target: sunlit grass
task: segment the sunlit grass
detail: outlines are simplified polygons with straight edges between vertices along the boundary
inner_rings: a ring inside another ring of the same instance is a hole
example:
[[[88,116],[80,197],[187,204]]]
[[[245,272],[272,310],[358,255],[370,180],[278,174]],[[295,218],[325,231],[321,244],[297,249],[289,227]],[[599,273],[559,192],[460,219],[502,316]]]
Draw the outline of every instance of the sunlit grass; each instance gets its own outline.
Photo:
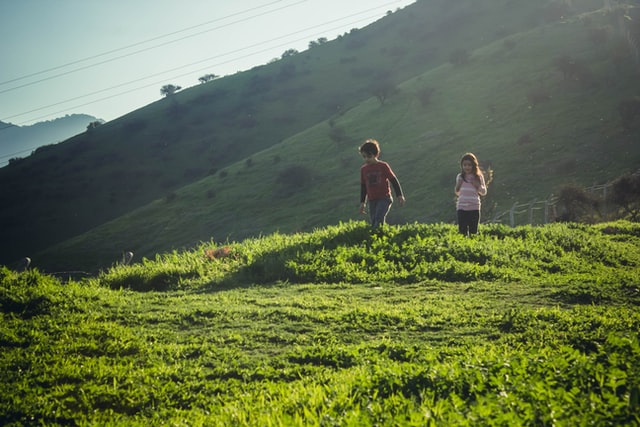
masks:
[[[541,227],[486,226],[476,238],[461,238],[450,224],[391,226],[381,235],[372,235],[364,222],[344,223],[307,233],[277,234],[219,245],[209,241],[190,251],[167,253],[126,266],[114,266],[91,280],[63,282],[34,270],[19,273],[0,269],[2,321],[0,325],[0,378],[4,392],[0,398],[0,416],[7,425],[260,425],[482,425],[603,424],[632,425],[639,421],[640,329],[638,275],[640,263],[639,224],[621,221],[593,226],[558,224]],[[491,280],[482,277],[488,270],[494,273]]]

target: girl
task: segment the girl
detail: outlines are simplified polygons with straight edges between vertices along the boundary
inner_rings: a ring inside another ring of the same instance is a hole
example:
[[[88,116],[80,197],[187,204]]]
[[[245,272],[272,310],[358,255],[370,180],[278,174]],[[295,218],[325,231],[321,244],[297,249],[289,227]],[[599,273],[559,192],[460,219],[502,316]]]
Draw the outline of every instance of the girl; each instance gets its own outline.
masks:
[[[461,171],[456,178],[455,193],[457,197],[457,204],[456,204],[459,232],[464,235],[471,235],[477,233],[480,216],[481,201],[479,197],[487,194],[487,189],[483,175],[479,168],[477,159],[475,155],[471,153],[465,153],[461,159],[460,163],[461,167]]]

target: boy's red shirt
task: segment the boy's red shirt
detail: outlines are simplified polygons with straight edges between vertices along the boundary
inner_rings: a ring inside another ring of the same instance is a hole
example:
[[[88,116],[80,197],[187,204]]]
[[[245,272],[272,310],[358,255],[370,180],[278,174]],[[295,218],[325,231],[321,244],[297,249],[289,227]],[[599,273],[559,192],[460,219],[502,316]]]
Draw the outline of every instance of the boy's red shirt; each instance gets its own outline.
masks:
[[[368,200],[375,200],[387,198],[391,197],[390,180],[395,177],[395,175],[388,164],[383,161],[379,161],[373,164],[366,164],[361,167],[361,184],[366,185],[366,192]]]

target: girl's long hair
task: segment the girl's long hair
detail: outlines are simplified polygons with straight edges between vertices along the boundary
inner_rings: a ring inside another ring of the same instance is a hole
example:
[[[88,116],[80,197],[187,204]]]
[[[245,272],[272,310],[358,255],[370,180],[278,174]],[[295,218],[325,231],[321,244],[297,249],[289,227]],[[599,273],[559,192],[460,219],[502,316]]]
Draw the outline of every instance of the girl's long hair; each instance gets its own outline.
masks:
[[[462,163],[466,160],[471,161],[473,166],[473,174],[478,177],[482,175],[485,179],[485,184],[487,187],[493,178],[493,171],[490,167],[486,173],[480,168],[478,160],[476,156],[472,153],[468,152],[463,155],[460,161],[461,173],[462,178],[466,181],[464,171],[462,168]]]

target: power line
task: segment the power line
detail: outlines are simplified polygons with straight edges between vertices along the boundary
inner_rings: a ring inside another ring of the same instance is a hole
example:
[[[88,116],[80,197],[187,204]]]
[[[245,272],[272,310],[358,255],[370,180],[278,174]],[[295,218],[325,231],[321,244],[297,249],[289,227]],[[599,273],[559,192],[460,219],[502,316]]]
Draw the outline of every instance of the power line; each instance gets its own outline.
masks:
[[[105,92],[175,71],[208,61],[226,56],[255,47],[321,27],[331,24],[391,5],[398,2],[396,1],[378,6],[333,20],[265,41],[228,52],[158,73],[153,74],[134,80],[116,85],[87,94],[75,97],[49,105],[11,116],[9,118],[17,117],[21,116],[55,106]],[[146,85],[71,107],[61,111],[51,113],[28,120],[23,123],[58,114],[77,108],[103,101],[119,96],[125,95],[137,90],[144,89],[156,85],[164,83],[162,82],[156,82],[151,84]],[[301,38],[278,45],[225,61],[210,65],[205,68],[190,71],[180,75],[169,77],[172,79],[181,77],[217,66],[225,64],[289,44],[298,42],[305,39]],[[373,16],[368,16],[340,26],[323,30],[324,32],[342,28],[347,25],[352,25],[373,19],[378,15]],[[0,130],[11,128],[11,125],[1,128]],[[306,38],[315,36],[316,35],[306,35]],[[201,24],[189,28],[194,28],[205,24]],[[263,13],[262,15],[273,12],[273,11]],[[234,23],[241,22],[236,20]],[[7,157],[2,155],[0,158]]]
[[[268,40],[244,47],[191,63],[153,74],[134,80],[113,86],[83,95],[78,96],[62,101],[4,118],[6,120],[21,116],[55,106],[100,93],[115,89],[121,87],[164,74],[182,69],[205,62],[265,44],[301,33],[349,18],[371,11],[373,9],[370,9],[310,27]],[[355,22],[351,22],[346,25],[352,25],[375,17],[362,18]],[[231,61],[225,61],[225,62],[214,64],[210,66],[217,66],[225,64]],[[286,43],[294,43],[302,40],[297,38],[297,40],[289,41]],[[338,28],[331,28],[323,31],[332,31]],[[270,49],[283,46],[278,45],[268,48]],[[246,55],[233,60],[246,58]],[[265,50],[252,53],[252,54],[264,52]],[[202,71],[200,70],[195,70],[191,72]]]
[[[384,7],[386,7],[398,2],[397,1],[388,3],[330,21],[310,27],[282,36],[255,44],[189,64],[159,73],[147,76],[142,78],[84,95],[76,97],[27,112],[12,116],[13,117],[24,115],[29,113],[65,103],[110,90],[176,70],[187,67],[213,59],[229,55],[237,52],[255,47],[310,30],[330,24]],[[209,66],[197,70],[193,70],[183,74],[171,77],[171,79],[183,77],[196,72],[208,69],[212,66],[216,66],[225,64],[276,48],[281,47],[304,40],[306,38],[318,36],[320,32],[313,35],[310,35],[278,45],[267,48]],[[163,82],[157,82],[146,85],[129,90],[85,103],[56,112],[33,118],[29,121],[37,120],[43,118],[63,113],[69,110],[96,103],[127,94],[132,92],[161,84]],[[346,25],[353,25],[373,19],[379,15],[374,15],[359,19],[336,27],[323,30],[324,31],[331,31],[342,28]],[[35,147],[13,153],[0,156],[0,160],[20,155],[37,149],[39,147]],[[7,126],[0,128],[0,131],[13,127],[15,125],[9,124]],[[130,46],[138,45],[149,41],[145,41],[131,45]],[[191,27],[188,29],[199,27],[207,23]],[[164,36],[160,36],[149,40],[155,40]],[[70,64],[78,63],[83,60],[80,60]],[[278,2],[274,2],[264,6],[267,6]],[[107,54],[96,55],[95,57]],[[109,52],[118,51],[117,49]],[[170,34],[179,33],[179,31]],[[125,46],[123,49],[129,48]]]
[[[128,94],[135,91],[162,84],[165,80],[152,83],[95,100],[81,104],[75,105],[66,109],[30,119],[29,121],[36,120],[54,115],[63,113],[70,109],[74,109]],[[211,66],[217,66],[222,65],[279,47],[283,47],[296,42],[304,40],[311,36],[307,36],[292,41],[288,41],[279,45],[273,46],[225,61],[194,70],[179,75],[175,75],[169,78],[174,79],[187,76],[193,73],[210,69]],[[74,100],[110,90],[163,74],[181,69],[205,61],[204,60],[195,63],[169,70],[119,85],[74,98],[44,107],[39,108],[19,115],[22,115]],[[220,56],[225,56],[238,51],[247,49],[292,35],[314,28],[345,19],[347,17],[332,21],[302,30],[264,42],[258,43],[235,51],[209,58],[207,60],[214,59]],[[375,16],[368,16],[347,24],[352,25],[375,18]],[[9,125],[0,129],[0,132],[13,126]],[[342,26],[328,29],[330,31],[341,28]],[[358,14],[354,14],[346,17],[353,16]],[[9,156],[0,156],[0,159],[4,157]],[[321,33],[316,33],[314,37]]]
[[[178,67],[158,73],[110,87],[45,106],[14,115],[4,119],[4,120],[25,115],[31,113],[93,95],[111,90],[184,68],[242,51],[288,37],[349,18],[391,5],[397,2],[391,2],[333,20],[265,41],[248,46]],[[75,108],[103,101],[118,96],[124,95],[133,91],[146,88],[152,85],[145,85],[131,90],[75,106],[69,108]],[[235,58],[231,60],[210,65],[207,68],[221,65],[272,49],[283,46],[284,45],[278,45],[246,55]],[[368,16],[346,24],[340,26],[352,25],[375,18],[375,16]],[[31,119],[31,121],[68,111],[68,107],[66,110],[49,114]],[[171,77],[172,78],[178,78],[205,69],[199,69],[188,72],[189,73]],[[289,41],[285,44],[295,43],[304,39],[296,39],[298,40]],[[322,30],[325,31],[333,31],[339,27]],[[162,84],[160,82],[151,84],[153,85]],[[8,129],[11,125],[0,129]],[[312,37],[315,35],[308,35],[305,37]]]
[[[5,93],[70,74],[91,68],[154,49],[178,42],[190,38],[246,21],[272,13],[306,2],[307,0],[301,0],[295,3],[265,12],[220,26],[176,39],[159,44],[95,63],[47,77],[34,81],[2,90],[0,90],[0,94]],[[130,47],[145,43],[146,41],[118,49],[92,57],[88,59],[93,59],[111,53],[126,49]],[[88,60],[84,59],[61,66],[52,68],[47,71],[63,68],[67,66]],[[33,76],[47,72],[43,71],[31,75],[14,79],[8,82],[21,80],[27,77]],[[206,23],[168,34],[171,35],[207,24]],[[168,35],[156,37],[154,40],[168,36]],[[0,83],[1,85],[9,82]],[[247,9],[250,11],[253,9]]]
[[[15,78],[0,83],[0,86],[17,81],[49,72],[94,59],[134,47],[187,31],[220,21],[255,10],[257,10],[283,1],[285,0],[278,0],[267,4],[248,9],[220,18],[182,29],[128,45],[91,56],[83,58],[64,64]]]
[[[163,82],[161,81],[152,83],[85,103],[69,107],[73,109],[81,107],[110,99],[130,93],[134,91],[140,90],[159,85]],[[263,44],[318,27],[333,23],[365,12],[363,12],[355,14],[302,30],[272,39],[268,41],[259,43],[239,49],[235,51],[213,57],[225,56],[235,52],[259,46]],[[308,36],[267,48],[212,65],[215,66],[222,65],[279,47],[289,46],[289,44],[308,39],[309,35]],[[57,105],[109,90],[139,81],[185,67],[178,67],[178,68],[146,77],[133,81],[74,98],[45,107],[29,111],[31,112]],[[0,156],[0,160],[24,154],[37,148],[30,148],[21,151]],[[183,77],[196,72],[207,70],[210,66],[188,72],[183,74],[172,76],[171,79]],[[31,119],[30,121],[39,119],[63,113],[69,109],[67,109],[48,114]],[[375,18],[375,16],[369,16],[347,24],[352,25]],[[1,128],[0,131],[14,127],[13,123]],[[330,31],[341,28],[342,26],[328,29]],[[206,60],[186,65],[190,66]],[[317,33],[314,36],[321,34]],[[28,112],[19,115],[30,113]]]

